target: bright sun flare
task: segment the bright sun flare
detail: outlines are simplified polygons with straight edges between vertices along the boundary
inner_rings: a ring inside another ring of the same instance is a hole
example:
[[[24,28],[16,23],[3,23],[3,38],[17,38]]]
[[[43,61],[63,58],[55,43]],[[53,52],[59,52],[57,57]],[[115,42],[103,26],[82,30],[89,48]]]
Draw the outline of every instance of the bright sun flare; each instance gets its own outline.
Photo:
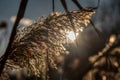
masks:
[[[79,34],[77,32],[75,37],[75,33],[72,31],[69,32],[67,32],[67,36],[69,40],[74,41],[75,40],[77,35]]]

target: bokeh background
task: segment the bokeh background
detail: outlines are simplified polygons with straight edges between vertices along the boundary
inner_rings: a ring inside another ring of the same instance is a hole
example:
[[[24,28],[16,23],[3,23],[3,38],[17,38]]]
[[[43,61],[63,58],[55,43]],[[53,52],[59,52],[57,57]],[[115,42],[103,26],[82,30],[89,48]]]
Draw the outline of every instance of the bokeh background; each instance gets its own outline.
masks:
[[[79,42],[78,46],[80,47],[76,48],[74,45],[70,45],[70,47],[68,48],[71,52],[72,53],[82,54],[80,55],[83,56],[87,56],[93,53],[95,53],[102,49],[104,46],[107,39],[111,33],[113,33],[114,30],[119,30],[120,12],[120,1],[118,0],[100,0],[100,5],[96,12],[92,17],[92,19],[97,29],[100,31],[104,38],[104,40],[101,39],[96,32],[92,26],[93,25],[88,25],[88,26],[84,31],[79,34]],[[3,54],[6,48],[7,44],[8,43],[11,30],[16,17],[19,6],[21,0],[0,0],[0,22],[3,21],[5,21],[7,24],[7,28],[5,29],[1,29],[0,32],[0,56]],[[26,10],[25,15],[21,22],[19,26],[27,26],[31,24],[40,17],[50,15],[48,14],[52,12],[52,0],[29,0],[28,3]],[[84,8],[89,7],[93,7],[97,6],[97,0],[78,0],[80,3]],[[63,8],[60,2],[60,0],[55,0],[55,11],[60,12],[64,12]],[[77,10],[77,7],[70,1],[72,0],[67,0],[67,5],[68,3],[69,10]],[[75,54],[72,54],[72,55],[73,56]]]

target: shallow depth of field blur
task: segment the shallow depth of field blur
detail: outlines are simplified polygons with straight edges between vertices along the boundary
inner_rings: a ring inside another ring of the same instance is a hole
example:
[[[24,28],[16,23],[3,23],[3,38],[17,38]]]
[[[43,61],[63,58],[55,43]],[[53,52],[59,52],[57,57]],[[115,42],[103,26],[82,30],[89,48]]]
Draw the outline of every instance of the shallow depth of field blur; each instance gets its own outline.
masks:
[[[112,48],[116,48],[113,50],[110,47],[111,51],[110,54],[118,52],[119,56],[113,57],[112,55],[111,62],[114,66],[115,64],[115,69],[117,66],[118,71],[112,73],[112,70],[111,71],[111,76],[106,76],[112,78],[110,79],[106,78],[106,77],[105,73],[103,69],[106,68],[105,66],[102,66],[102,71],[100,67],[101,72],[97,67],[100,65],[97,64],[108,64],[104,62],[106,58],[104,56],[95,63],[94,66],[96,66],[95,69],[91,69],[87,74],[88,78],[84,77],[84,80],[120,80],[120,60],[119,60],[115,62],[113,61],[118,59],[119,58],[120,58],[120,41],[119,43],[120,37],[120,0],[100,0],[100,5],[99,7],[93,15],[91,19],[92,19],[94,23],[97,30],[101,32],[101,37],[92,26],[90,23],[83,31],[78,33],[77,36],[77,47],[74,41],[75,37],[76,38],[73,32],[69,32],[67,35],[68,38],[71,39],[72,44],[68,44],[64,45],[66,48],[70,53],[69,55],[62,57],[64,56],[59,56],[57,59],[57,61],[63,69],[60,68],[58,73],[55,74],[60,76],[60,80],[79,80],[81,73],[79,73],[87,67],[84,66],[88,66],[89,62],[93,62],[99,58],[102,54],[107,52],[107,49],[109,52],[109,48],[107,46],[111,47],[114,43],[117,43],[118,45]],[[13,24],[14,24],[19,6],[21,0],[0,0],[0,25],[3,21],[4,22],[8,25],[7,26],[6,28],[0,28],[0,57],[3,55],[7,46],[12,28]],[[19,27],[24,26],[28,26],[32,24],[37,19],[42,16],[48,16],[52,11],[52,0],[29,0],[28,3],[24,17],[19,24]],[[78,0],[84,8],[85,7],[92,7],[96,6],[97,2],[97,0]],[[55,11],[58,12],[65,12],[61,4],[60,5],[60,0],[55,0]],[[66,0],[67,3],[70,11],[74,10],[78,10],[78,8],[70,1],[72,0]],[[98,77],[98,74],[97,76],[97,79],[95,77],[93,78],[92,79],[90,74],[94,75],[98,72],[102,73],[99,75],[100,77],[102,75],[102,78]],[[65,79],[63,74],[61,79],[61,74],[60,74],[62,71],[65,72],[65,77],[68,77],[66,78]],[[64,66],[60,63],[64,62]],[[110,69],[113,69],[111,67],[110,65]],[[113,52],[115,51],[116,49],[116,52]],[[93,74],[91,73],[92,71],[93,73]],[[110,74],[109,70],[108,71]],[[111,77],[113,77],[114,75],[114,78]],[[32,79],[35,80],[37,79]]]

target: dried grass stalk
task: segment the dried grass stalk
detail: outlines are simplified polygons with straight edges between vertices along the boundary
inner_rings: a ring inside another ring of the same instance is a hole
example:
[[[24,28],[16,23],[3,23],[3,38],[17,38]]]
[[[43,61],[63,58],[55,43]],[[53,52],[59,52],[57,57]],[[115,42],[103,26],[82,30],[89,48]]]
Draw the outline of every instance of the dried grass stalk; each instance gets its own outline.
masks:
[[[43,80],[45,79],[45,73],[47,69],[48,63],[46,62],[47,52],[48,50],[48,56],[49,66],[57,69],[55,62],[56,61],[56,57],[62,54],[66,54],[67,51],[62,44],[65,42],[66,42],[66,31],[73,31],[72,27],[71,26],[70,22],[66,14],[64,12],[63,14],[57,13],[51,13],[47,18],[43,18],[43,17],[39,19],[34,23],[31,25],[27,27],[22,27],[18,28],[17,34],[16,36],[13,44],[10,51],[11,55],[10,54],[9,58],[6,63],[4,70],[4,72],[6,72],[13,69],[19,70],[23,68],[26,68],[29,72],[33,73],[38,76],[42,77]],[[71,14],[73,19],[72,18],[76,31],[87,26],[87,24],[91,21],[89,21],[91,17],[94,12],[77,11],[73,11],[69,13]]]

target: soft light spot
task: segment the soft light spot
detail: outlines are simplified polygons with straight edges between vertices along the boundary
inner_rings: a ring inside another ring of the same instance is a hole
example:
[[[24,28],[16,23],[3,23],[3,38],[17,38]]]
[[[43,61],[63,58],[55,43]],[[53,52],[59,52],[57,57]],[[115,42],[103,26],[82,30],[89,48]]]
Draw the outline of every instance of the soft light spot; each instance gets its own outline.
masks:
[[[74,41],[78,35],[78,34],[77,32],[75,37],[75,33],[72,31],[68,32],[67,31],[67,36],[69,40]]]
[[[34,22],[30,19],[26,18],[22,18],[20,22],[21,25],[28,26]],[[10,20],[13,24],[15,22],[16,18],[16,16],[11,16]]]
[[[109,37],[111,38],[108,40],[112,43],[115,42],[116,38],[116,37],[117,36],[113,35]]]

